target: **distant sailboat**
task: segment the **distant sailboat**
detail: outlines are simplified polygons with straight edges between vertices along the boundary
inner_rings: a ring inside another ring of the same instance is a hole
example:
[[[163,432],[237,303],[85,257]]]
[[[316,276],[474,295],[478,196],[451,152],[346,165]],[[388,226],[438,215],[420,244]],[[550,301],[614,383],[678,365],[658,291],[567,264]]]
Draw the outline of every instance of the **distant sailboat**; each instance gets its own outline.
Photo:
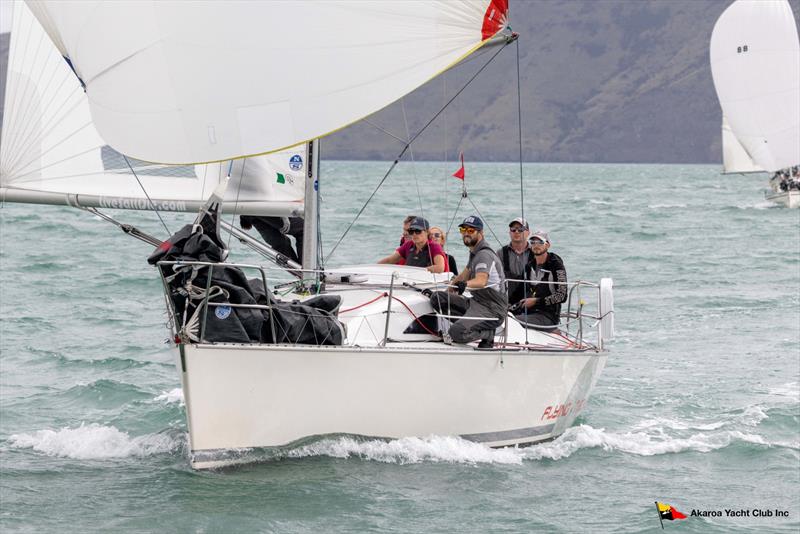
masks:
[[[240,461],[243,448],[285,445],[314,436],[338,432],[388,438],[436,434],[453,435],[494,446],[534,442],[559,436],[581,412],[608,358],[603,344],[614,336],[612,282],[570,284],[574,305],[566,314],[578,333],[530,330],[509,315],[495,337],[498,350],[480,351],[472,344],[446,345],[430,327],[439,321],[422,289],[445,287],[450,276],[407,266],[366,265],[327,269],[318,263],[317,224],[318,220],[319,138],[385,107],[494,40],[506,46],[517,36],[505,35],[507,0],[213,2],[129,1],[102,3],[33,0],[15,7],[0,166],[0,195],[11,201],[167,211],[205,211],[196,224],[174,235],[208,245],[217,256],[202,263],[181,258],[158,263],[166,293],[176,363],[184,393],[192,465],[200,469]],[[226,254],[217,235],[219,211],[252,215],[303,215],[306,226],[303,261],[306,278],[290,285],[290,302],[276,300],[264,268],[223,263]],[[263,284],[224,285],[213,276],[253,267]],[[238,330],[236,340],[213,337],[244,317],[262,319]],[[598,329],[594,343],[584,338],[585,317]],[[311,323],[316,319],[331,327],[322,340]],[[583,297],[597,295],[596,314],[585,309]],[[250,303],[234,300],[234,291],[246,287]],[[157,254],[170,251],[174,242],[157,240]],[[303,314],[313,301],[319,304],[315,317]]]
[[[791,7],[787,0],[737,0],[722,13],[714,27],[710,43],[710,59],[713,79],[723,113],[722,137],[723,141],[724,172],[777,172],[800,164],[800,44],[796,25]],[[800,191],[777,191],[766,198],[795,208],[800,200]]]

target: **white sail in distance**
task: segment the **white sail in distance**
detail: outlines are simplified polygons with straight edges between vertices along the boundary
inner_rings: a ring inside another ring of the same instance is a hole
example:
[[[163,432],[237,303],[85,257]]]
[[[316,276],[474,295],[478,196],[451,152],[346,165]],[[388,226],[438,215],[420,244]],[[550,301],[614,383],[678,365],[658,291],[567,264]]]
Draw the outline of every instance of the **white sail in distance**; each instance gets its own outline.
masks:
[[[205,201],[220,181],[230,173],[231,181],[226,194],[225,211],[258,215],[289,215],[303,213],[304,182],[307,168],[307,147],[300,145],[274,154],[228,163],[180,166],[155,165],[132,158],[126,158],[105,143],[93,125],[86,93],[69,66],[24,2],[17,1],[14,5],[0,155],[0,200],[80,206],[168,211],[196,211]]]
[[[740,173],[738,174],[766,172],[754,163],[745,149],[735,136],[726,118],[723,115],[722,128],[723,174]]]
[[[766,171],[773,171],[800,164],[800,45],[797,28],[790,5],[786,0],[737,0],[722,13],[713,30],[710,45],[710,59],[713,79],[723,113],[730,124],[731,130],[755,165]]]
[[[253,1],[119,0],[112,2],[29,0],[29,6],[86,88],[92,119],[103,139],[116,150],[140,160],[174,164],[205,163],[267,153],[319,138],[380,110],[461,60],[505,27],[508,0],[291,0]]]

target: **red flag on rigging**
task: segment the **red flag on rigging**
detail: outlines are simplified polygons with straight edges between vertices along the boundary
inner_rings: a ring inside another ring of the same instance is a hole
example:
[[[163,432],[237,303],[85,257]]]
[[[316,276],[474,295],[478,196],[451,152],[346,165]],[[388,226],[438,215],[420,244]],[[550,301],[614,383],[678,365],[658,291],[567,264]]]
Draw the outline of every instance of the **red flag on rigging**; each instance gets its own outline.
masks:
[[[463,151],[460,155],[461,166],[452,176],[461,180],[465,180],[465,169],[464,164]]]

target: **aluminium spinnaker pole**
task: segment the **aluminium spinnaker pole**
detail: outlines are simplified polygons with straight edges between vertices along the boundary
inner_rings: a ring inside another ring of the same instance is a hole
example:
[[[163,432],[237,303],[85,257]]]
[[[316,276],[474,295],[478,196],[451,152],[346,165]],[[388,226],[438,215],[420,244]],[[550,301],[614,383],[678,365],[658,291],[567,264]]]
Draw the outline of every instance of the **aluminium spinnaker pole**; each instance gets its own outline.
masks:
[[[318,138],[307,143],[307,169],[305,181],[304,204],[304,223],[303,236],[302,267],[304,271],[304,278],[313,278],[313,286],[316,290],[320,277],[318,271],[318,190],[319,168],[319,151],[320,143]]]

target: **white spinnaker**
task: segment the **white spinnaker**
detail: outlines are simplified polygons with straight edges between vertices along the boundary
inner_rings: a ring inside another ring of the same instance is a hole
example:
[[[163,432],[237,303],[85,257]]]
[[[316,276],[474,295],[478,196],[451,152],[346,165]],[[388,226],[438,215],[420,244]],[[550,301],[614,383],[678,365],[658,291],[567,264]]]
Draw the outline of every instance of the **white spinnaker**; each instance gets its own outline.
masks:
[[[236,162],[231,169],[228,163],[178,167],[149,164],[129,157],[141,184],[131,172],[123,156],[105,144],[95,128],[91,118],[88,100],[77,78],[24,2],[18,1],[14,5],[0,155],[0,198],[27,202],[80,205],[87,207],[113,207],[151,210],[150,199],[160,211],[194,211],[203,204],[219,182],[230,171],[231,177],[224,208],[226,212],[285,215],[302,212],[306,163],[306,147],[302,145],[267,156],[260,156]]]
[[[114,1],[28,0],[36,15],[86,85],[94,124],[105,140],[118,151],[143,160],[177,164],[218,161],[274,151],[326,135],[387,106],[459,61],[504,27],[507,0],[287,0],[257,1],[119,0]]]
[[[710,45],[710,56],[713,79],[724,116],[728,119],[732,131],[756,165],[769,172],[800,164],[800,44],[796,25],[790,5],[786,0],[737,0],[722,13],[713,30]]]
[[[738,140],[732,130],[726,118],[723,115],[722,130],[723,173],[749,173],[766,172],[754,163],[743,146]]]

